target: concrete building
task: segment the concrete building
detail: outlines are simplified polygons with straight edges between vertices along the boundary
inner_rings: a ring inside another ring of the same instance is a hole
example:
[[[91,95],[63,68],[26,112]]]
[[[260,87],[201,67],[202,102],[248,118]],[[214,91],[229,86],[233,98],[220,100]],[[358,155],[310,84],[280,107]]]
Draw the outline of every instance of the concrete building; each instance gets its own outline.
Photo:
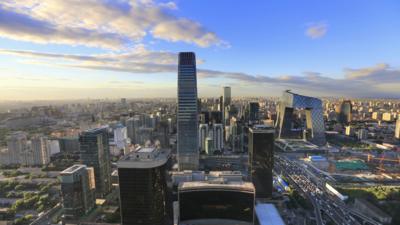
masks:
[[[210,155],[214,154],[214,141],[212,137],[207,137],[205,140],[205,150],[206,154]]]
[[[31,138],[31,148],[33,159],[32,165],[45,165],[49,163],[50,161],[50,150],[48,147],[48,141],[47,137],[41,136],[36,136]]]
[[[65,136],[67,137],[62,137],[58,139],[59,143],[60,151],[63,153],[79,153],[79,137],[77,136]]]
[[[198,134],[198,118],[197,95],[197,84],[196,63],[195,54],[192,52],[179,52],[178,79],[178,99],[177,122],[177,157],[179,170],[183,170],[190,169],[195,170],[199,167]]]
[[[208,128],[208,124],[199,124],[199,147],[200,151],[205,151],[206,147],[206,139],[208,136],[209,131]]]
[[[11,134],[11,135],[7,137],[7,144],[8,152],[7,150],[8,160],[9,164],[27,164],[26,155],[29,149],[28,148],[28,143],[27,136],[25,132],[16,132]]]
[[[384,121],[388,121],[388,122],[393,120],[393,116],[392,113],[388,112],[386,112],[382,114],[382,120]]]
[[[65,220],[70,221],[76,221],[82,216],[89,212],[95,205],[95,183],[94,172],[93,168],[87,167],[84,165],[73,165],[60,173],[61,187],[61,191],[62,205],[64,214],[63,216]]]
[[[395,137],[396,139],[400,139],[400,116],[398,116],[398,118],[396,122],[395,131]]]
[[[224,147],[224,135],[223,124],[213,124],[212,129],[212,135],[214,143],[214,150],[218,151],[222,151]]]
[[[111,188],[111,166],[109,144],[109,140],[107,127],[103,127],[84,131],[79,135],[80,149],[80,159],[83,164],[93,168],[94,170],[96,185],[96,195],[101,198],[110,192]]]
[[[346,126],[345,129],[345,135],[348,136],[354,136],[355,132],[355,131],[354,127],[349,125],[350,126]]]
[[[165,223],[167,206],[166,199],[167,192],[166,181],[166,167],[170,154],[170,150],[160,150],[153,147],[142,148],[127,155],[117,163],[120,195],[121,225],[164,225]]]
[[[357,136],[358,140],[364,140],[368,139],[368,130],[366,129],[359,129],[357,132]]]

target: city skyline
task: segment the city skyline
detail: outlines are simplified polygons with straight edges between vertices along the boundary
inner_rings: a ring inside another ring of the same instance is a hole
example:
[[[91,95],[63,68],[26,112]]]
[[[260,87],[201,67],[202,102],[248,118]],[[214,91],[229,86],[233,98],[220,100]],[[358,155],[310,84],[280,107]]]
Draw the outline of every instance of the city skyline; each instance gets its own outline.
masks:
[[[395,57],[400,48],[396,43],[400,34],[396,28],[400,26],[399,3],[395,1],[366,2],[362,1],[338,1],[326,3],[317,2],[257,1],[232,5],[227,1],[202,1],[195,2],[139,0],[107,1],[44,1],[30,0],[23,3],[8,1],[0,3],[0,83],[1,93],[0,100],[39,100],[136,97],[176,97],[177,53],[184,51],[194,51],[197,56],[199,97],[220,96],[222,86],[231,86],[235,91],[233,96],[279,96],[282,91],[288,89],[307,95],[320,96],[399,98],[400,73],[399,62]]]

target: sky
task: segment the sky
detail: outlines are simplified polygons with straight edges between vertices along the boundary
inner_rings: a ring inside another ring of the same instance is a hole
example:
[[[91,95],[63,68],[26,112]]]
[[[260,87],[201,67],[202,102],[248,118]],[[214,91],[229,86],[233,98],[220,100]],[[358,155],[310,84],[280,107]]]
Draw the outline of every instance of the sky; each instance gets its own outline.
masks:
[[[121,98],[176,97],[177,77],[177,53],[184,51],[192,51],[196,53],[199,97],[217,97],[222,94],[222,86],[232,86],[232,97],[249,96],[280,96],[282,91],[288,89],[301,94],[316,96],[387,98],[400,98],[400,0],[367,1],[363,0],[339,0],[331,1],[309,0],[178,0],[174,1],[136,0],[1,0],[0,5],[0,100],[33,100]]]

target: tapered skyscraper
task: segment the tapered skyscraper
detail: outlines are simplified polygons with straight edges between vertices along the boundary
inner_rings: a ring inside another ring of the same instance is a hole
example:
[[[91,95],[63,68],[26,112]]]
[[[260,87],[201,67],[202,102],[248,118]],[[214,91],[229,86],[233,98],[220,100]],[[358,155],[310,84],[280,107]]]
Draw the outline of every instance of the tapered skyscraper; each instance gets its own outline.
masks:
[[[197,93],[196,65],[195,54],[192,52],[179,52],[178,79],[178,100],[177,123],[177,131],[178,135],[177,138],[178,164],[180,170],[197,170],[199,162],[198,135],[198,126]]]

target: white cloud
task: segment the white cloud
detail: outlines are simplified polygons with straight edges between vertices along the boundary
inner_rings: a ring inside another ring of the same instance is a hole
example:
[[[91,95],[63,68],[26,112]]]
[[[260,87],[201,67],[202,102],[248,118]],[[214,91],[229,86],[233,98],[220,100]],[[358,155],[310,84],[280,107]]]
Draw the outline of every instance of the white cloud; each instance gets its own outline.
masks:
[[[156,38],[174,42],[179,41],[195,44],[202,47],[208,47],[212,45],[217,45],[222,42],[217,35],[209,31],[199,23],[186,18],[178,18],[167,11],[176,10],[178,6],[173,2],[157,3],[152,0],[83,0],[36,0],[12,1],[0,1],[0,35],[7,38],[42,43],[55,43],[92,46],[115,49],[121,49],[141,42],[146,35],[154,33]],[[164,28],[170,29],[167,34]]]
[[[395,69],[385,64],[379,64],[375,66],[357,69],[344,69],[345,78],[332,78],[317,72],[308,71],[301,75],[284,75],[278,76],[256,75],[240,72],[223,71],[198,68],[197,73],[200,79],[207,83],[209,79],[218,78],[222,78],[227,82],[231,82],[238,83],[241,88],[247,85],[252,87],[260,91],[260,87],[272,86],[276,89],[291,89],[324,96],[380,97],[400,97],[396,87],[400,87],[400,69]],[[69,55],[41,53],[27,51],[5,50],[0,50],[0,54],[15,55],[37,59],[46,58],[44,64],[48,64],[49,60],[53,59],[57,59],[54,65],[66,67],[81,68],[96,70],[124,72],[134,74],[140,74],[163,73],[176,74],[177,64],[177,54],[169,52],[155,51],[151,51],[140,45],[130,52],[124,53],[120,53],[89,55]],[[269,93],[259,93],[259,95],[266,95]],[[252,88],[248,90],[252,93]]]
[[[312,39],[316,39],[321,38],[326,35],[326,34],[328,30],[328,26],[326,23],[322,22],[319,22],[315,23],[311,23],[307,25],[307,28],[305,32],[306,36],[310,37]]]
[[[183,41],[189,43],[194,43],[202,47],[207,47],[213,44],[221,44],[221,42],[215,33],[206,31],[200,24],[186,19],[181,19],[177,20],[169,21],[162,22],[158,24],[153,28],[151,32],[154,37],[174,42]]]

